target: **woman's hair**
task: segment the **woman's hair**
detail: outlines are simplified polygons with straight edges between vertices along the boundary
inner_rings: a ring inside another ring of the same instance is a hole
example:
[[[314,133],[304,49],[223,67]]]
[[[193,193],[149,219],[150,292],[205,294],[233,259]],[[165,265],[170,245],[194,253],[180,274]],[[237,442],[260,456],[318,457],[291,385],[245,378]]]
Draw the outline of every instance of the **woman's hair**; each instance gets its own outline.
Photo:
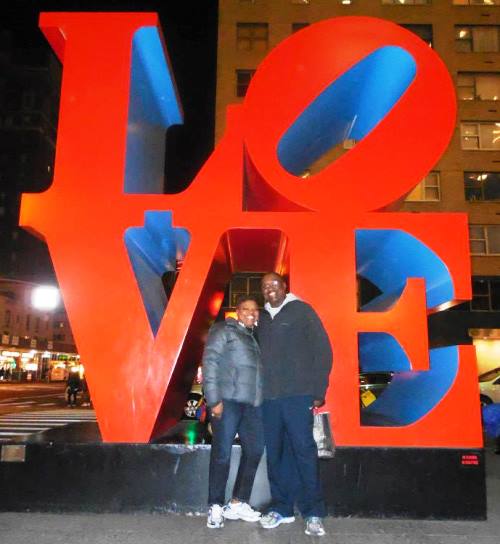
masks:
[[[259,307],[259,303],[255,297],[250,295],[240,295],[237,299],[236,304],[236,308],[237,308],[242,304],[247,301],[251,301],[255,302]]]

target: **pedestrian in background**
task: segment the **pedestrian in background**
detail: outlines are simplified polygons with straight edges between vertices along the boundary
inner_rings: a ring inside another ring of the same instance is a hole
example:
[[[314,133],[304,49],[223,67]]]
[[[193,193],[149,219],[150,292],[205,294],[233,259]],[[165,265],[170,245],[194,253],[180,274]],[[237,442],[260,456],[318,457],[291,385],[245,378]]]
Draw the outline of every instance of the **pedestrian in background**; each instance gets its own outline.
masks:
[[[72,368],[69,373],[67,384],[67,403],[69,407],[76,407],[77,399],[78,392],[82,390],[82,383],[78,368]]]

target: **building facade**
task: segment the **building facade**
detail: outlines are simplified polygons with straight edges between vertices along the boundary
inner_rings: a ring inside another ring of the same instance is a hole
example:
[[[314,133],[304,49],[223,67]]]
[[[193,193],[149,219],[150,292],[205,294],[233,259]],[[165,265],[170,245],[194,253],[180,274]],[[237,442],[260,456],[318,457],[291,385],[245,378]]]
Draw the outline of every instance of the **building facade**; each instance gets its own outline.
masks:
[[[41,380],[54,379],[56,374],[62,379],[68,364],[76,364],[79,360],[67,315],[63,307],[59,306],[53,310],[41,310],[34,306],[32,300],[33,290],[40,285],[31,282],[8,279],[0,279],[0,368],[3,378],[22,380],[26,379]],[[63,369],[58,372],[53,369]]]
[[[401,210],[415,212],[461,212],[468,213],[472,269],[473,301],[434,316],[429,319],[431,345],[471,342],[476,343],[480,372],[500,364],[500,0],[219,0],[219,15],[216,107],[216,140],[220,139],[224,131],[226,106],[242,101],[253,73],[270,50],[291,34],[317,21],[337,16],[372,16],[392,21],[415,33],[435,49],[447,66],[456,86],[458,109],[456,128],[447,151],[433,169],[400,206]],[[306,178],[357,143],[346,138],[340,149],[333,149],[303,174]]]
[[[53,175],[58,107],[61,76],[61,66],[49,49],[42,41],[35,43],[19,30],[11,29],[0,29],[0,241],[0,276],[33,281],[54,281],[54,273],[46,245],[18,225],[21,192],[41,192],[50,186]]]

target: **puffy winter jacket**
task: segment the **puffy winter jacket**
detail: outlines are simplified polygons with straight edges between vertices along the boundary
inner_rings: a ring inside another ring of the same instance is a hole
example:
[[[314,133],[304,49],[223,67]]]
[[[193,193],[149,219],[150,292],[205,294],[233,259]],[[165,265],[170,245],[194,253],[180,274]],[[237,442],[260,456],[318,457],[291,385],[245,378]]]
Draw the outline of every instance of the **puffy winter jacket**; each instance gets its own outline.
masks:
[[[223,322],[215,323],[210,329],[203,355],[203,377],[204,393],[209,406],[214,406],[224,399],[251,404],[258,407],[262,401],[262,386],[260,352],[259,346],[251,331],[232,318],[228,318]]]

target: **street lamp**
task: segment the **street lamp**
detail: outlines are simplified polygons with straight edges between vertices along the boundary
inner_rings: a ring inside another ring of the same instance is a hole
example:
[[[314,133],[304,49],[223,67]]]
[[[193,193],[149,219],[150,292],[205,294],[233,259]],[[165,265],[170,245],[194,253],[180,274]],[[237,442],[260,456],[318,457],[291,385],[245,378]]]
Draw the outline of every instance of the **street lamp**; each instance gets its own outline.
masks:
[[[53,286],[45,286],[41,285],[41,286],[34,287],[31,293],[31,304],[34,309],[41,311],[51,312],[59,306],[61,299],[59,289]],[[43,376],[44,370],[44,359],[43,355],[36,364],[37,366],[36,371],[38,376],[38,371],[40,370]],[[39,362],[42,366],[41,370],[38,367]],[[45,363],[47,362],[47,358],[45,358]]]
[[[50,286],[38,286],[33,289],[31,295],[31,303],[34,308],[39,310],[46,311],[50,311],[55,309],[59,305],[60,299],[60,295],[59,291],[56,287]]]

